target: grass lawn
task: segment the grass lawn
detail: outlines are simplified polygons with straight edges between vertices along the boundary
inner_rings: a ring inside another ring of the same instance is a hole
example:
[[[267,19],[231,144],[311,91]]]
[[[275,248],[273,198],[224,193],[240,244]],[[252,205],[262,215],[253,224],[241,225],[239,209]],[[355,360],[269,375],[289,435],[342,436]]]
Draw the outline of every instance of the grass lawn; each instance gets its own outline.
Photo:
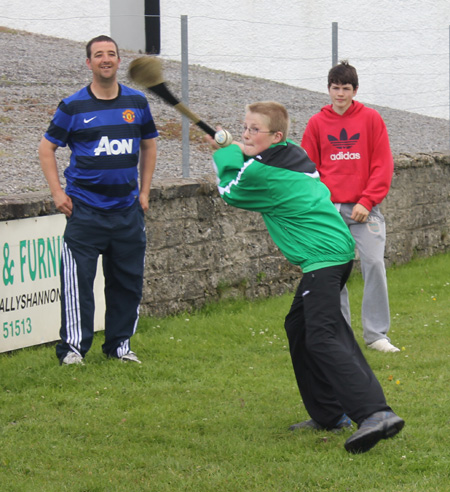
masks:
[[[283,325],[293,294],[256,302],[240,300],[211,305],[200,312],[161,319],[142,319],[132,344],[143,365],[108,360],[101,354],[102,334],[97,334],[84,366],[59,366],[52,346],[40,346],[0,355],[0,491],[71,491],[75,492],[140,491],[289,492],[293,491],[410,492],[450,491],[450,254],[416,260],[407,265],[388,269],[392,322],[390,334],[393,343],[403,349],[397,354],[384,354],[362,348],[385,391],[388,402],[407,424],[397,437],[383,442],[364,455],[350,455],[342,448],[350,430],[337,435],[326,432],[288,432],[288,425],[308,418],[296,388]],[[363,346],[359,316],[362,290],[362,278],[356,273],[349,280],[354,331]]]

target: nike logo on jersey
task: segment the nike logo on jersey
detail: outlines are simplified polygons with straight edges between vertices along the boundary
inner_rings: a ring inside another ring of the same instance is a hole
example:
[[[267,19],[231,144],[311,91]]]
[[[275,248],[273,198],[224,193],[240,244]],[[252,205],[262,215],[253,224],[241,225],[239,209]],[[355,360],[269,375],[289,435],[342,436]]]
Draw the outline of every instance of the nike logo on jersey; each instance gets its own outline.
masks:
[[[96,116],[93,117],[89,119],[84,118],[84,123],[86,124],[92,121],[96,118],[98,117]]]

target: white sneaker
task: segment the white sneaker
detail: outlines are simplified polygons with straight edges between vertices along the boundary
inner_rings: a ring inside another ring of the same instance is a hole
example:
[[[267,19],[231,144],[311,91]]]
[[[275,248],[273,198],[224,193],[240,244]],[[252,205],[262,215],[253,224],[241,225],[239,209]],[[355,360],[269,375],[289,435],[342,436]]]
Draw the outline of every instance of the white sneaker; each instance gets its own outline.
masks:
[[[77,364],[84,365],[84,362],[82,356],[74,352],[70,351],[66,354],[66,356],[61,360],[61,365],[66,365]]]
[[[135,362],[141,364],[141,362],[138,358],[136,354],[133,352],[131,351],[121,357],[118,359],[124,362],[130,362],[128,361]]]
[[[381,352],[398,352],[401,350],[400,349],[391,344],[386,338],[382,338],[366,346],[368,347],[368,348],[380,351]]]

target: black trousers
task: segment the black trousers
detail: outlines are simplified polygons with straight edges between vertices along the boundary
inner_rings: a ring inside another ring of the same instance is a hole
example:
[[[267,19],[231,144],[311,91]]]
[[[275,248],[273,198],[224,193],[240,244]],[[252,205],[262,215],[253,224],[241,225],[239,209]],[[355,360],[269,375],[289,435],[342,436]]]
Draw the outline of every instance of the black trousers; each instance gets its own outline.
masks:
[[[64,237],[61,266],[61,343],[57,344],[56,353],[61,360],[69,351],[74,351],[84,357],[91,346],[94,333],[94,311],[95,307],[93,288],[99,254],[102,255],[103,272],[105,280],[105,342],[102,347],[104,353],[110,356],[119,357],[130,351],[130,339],[136,329],[142,292],[146,240],[144,214],[138,201],[130,208],[114,211],[99,211],[74,200],[73,214],[67,221]]]
[[[387,405],[381,386],[363,355],[356,341],[352,330],[343,317],[340,304],[340,293],[350,274],[353,262],[346,264],[324,268],[304,274],[296,293],[290,311],[286,317],[285,324],[295,376],[305,408],[313,419],[326,428],[333,428],[345,412],[357,425],[374,412],[391,409]]]

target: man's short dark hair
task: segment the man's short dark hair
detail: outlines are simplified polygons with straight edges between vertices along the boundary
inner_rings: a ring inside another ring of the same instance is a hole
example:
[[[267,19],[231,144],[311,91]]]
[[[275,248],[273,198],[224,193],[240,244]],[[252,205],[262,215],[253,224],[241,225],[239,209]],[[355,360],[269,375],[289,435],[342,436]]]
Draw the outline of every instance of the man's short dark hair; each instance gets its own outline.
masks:
[[[91,47],[92,49],[92,44],[96,42],[111,42],[115,45],[118,58],[120,58],[119,49],[117,43],[110,37],[105,35],[101,35],[92,39],[87,43],[86,48],[86,54],[88,59],[90,59],[92,54]]]
[[[349,64],[347,60],[342,60],[339,64],[334,66],[328,73],[328,89],[333,84],[337,84],[342,85],[351,84],[355,91],[359,85],[357,72],[355,68]]]

